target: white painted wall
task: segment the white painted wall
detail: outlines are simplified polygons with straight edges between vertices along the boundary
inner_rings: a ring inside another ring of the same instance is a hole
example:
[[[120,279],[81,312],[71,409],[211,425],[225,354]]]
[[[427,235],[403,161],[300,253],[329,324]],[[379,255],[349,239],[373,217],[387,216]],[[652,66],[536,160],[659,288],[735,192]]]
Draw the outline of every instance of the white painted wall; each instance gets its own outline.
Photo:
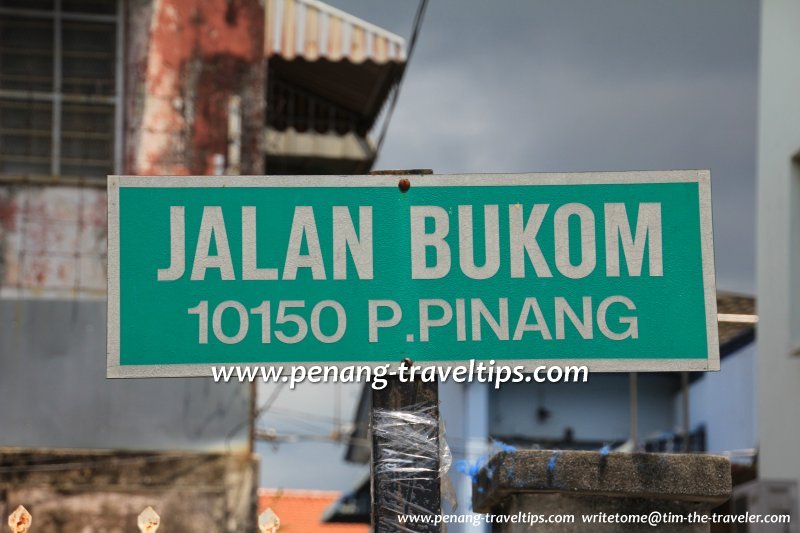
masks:
[[[210,378],[171,378],[107,379],[105,365],[106,333],[106,306],[104,301],[24,299],[0,299],[0,447],[41,448],[79,448],[139,450],[245,451],[248,446],[248,421],[250,409],[250,386],[237,383],[214,383]]]
[[[707,450],[711,452],[720,452],[749,449],[757,447],[756,422],[755,372],[756,368],[756,344],[752,343],[721,360],[722,371],[704,373],[702,377],[689,385],[689,420],[692,431],[702,424],[706,427]],[[682,394],[678,393],[675,398],[675,410],[678,427],[682,426]]]
[[[762,3],[759,114],[757,266],[759,322],[758,341],[758,426],[760,446],[759,473],[762,478],[800,479],[800,356],[790,354],[800,338],[800,297],[800,223],[800,168],[791,159],[800,149],[800,4],[799,0],[766,0]]]

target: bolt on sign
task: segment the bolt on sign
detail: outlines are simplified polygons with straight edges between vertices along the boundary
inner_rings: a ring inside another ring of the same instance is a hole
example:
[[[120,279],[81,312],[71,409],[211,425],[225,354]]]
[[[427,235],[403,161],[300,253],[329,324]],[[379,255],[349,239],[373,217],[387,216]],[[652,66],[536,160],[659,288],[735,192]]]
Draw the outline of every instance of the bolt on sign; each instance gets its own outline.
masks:
[[[421,364],[453,364],[473,359],[532,367],[542,364],[581,364],[597,371],[719,370],[709,171],[666,171],[556,174],[442,175],[413,176],[399,188],[400,176],[338,176],[110,177],[109,185],[108,375],[114,377],[211,375],[211,366],[238,364],[304,364],[397,363],[406,356]]]

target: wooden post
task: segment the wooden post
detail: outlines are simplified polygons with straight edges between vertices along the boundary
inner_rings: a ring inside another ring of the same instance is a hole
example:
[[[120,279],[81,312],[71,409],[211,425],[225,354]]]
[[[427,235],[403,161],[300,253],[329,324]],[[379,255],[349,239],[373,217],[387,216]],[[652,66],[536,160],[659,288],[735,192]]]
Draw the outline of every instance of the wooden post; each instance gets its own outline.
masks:
[[[629,375],[629,387],[630,409],[630,438],[633,449],[632,451],[637,451],[639,443],[638,438],[638,377],[636,372],[631,372]]]
[[[439,413],[438,382],[423,382],[418,379],[413,382],[401,382],[395,375],[389,379],[386,388],[372,391],[372,463],[371,467],[372,517],[372,531],[380,533],[398,531],[397,516],[405,514],[441,514],[441,485],[439,475],[440,460],[438,454],[440,436],[438,431]],[[398,430],[398,440],[393,441],[376,433],[376,413],[383,411],[415,413],[413,409],[425,405],[425,417],[434,417],[436,428],[430,436],[429,449],[436,449],[435,454],[429,454],[425,457],[414,457],[413,462],[421,471],[408,474],[381,467],[380,461],[391,461],[397,457],[398,448],[401,453],[407,448],[409,455],[416,455],[410,447],[413,443],[402,442],[404,430]],[[440,532],[440,526],[416,523],[413,530],[422,533]]]
[[[437,515],[441,513],[441,494],[439,446],[440,442],[438,381],[424,383],[418,378],[412,382],[401,382],[398,376],[387,376],[387,386],[381,390],[373,390],[370,426],[372,430],[371,490],[372,496],[372,531],[380,533],[404,530],[397,522],[398,515],[427,514]],[[371,175],[388,175],[407,176],[432,174],[432,170],[426,169],[377,171]],[[416,523],[413,531],[429,533],[442,531],[438,525]],[[398,183],[399,195],[413,189],[413,177],[400,179]],[[407,464],[414,472],[403,471],[402,465],[406,450],[411,457]],[[413,454],[415,445],[424,449],[428,453]],[[426,422],[419,424],[414,423],[415,415]],[[404,360],[406,365],[414,364],[409,360]],[[416,438],[407,439],[409,433]]]
[[[690,448],[690,415],[689,392],[689,376],[688,372],[681,372],[681,392],[682,414],[682,442],[681,451],[688,452]]]

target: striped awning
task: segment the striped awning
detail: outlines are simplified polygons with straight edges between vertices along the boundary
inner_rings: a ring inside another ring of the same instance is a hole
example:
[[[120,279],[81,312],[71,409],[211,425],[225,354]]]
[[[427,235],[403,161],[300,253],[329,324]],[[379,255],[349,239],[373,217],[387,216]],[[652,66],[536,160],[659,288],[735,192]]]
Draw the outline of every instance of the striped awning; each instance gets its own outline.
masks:
[[[325,59],[332,61],[346,60],[355,63],[370,61],[380,64],[391,62],[402,63],[406,60],[405,40],[399,36],[317,0],[267,0],[265,43],[265,54],[267,58],[278,56],[288,60],[300,58],[310,61]]]

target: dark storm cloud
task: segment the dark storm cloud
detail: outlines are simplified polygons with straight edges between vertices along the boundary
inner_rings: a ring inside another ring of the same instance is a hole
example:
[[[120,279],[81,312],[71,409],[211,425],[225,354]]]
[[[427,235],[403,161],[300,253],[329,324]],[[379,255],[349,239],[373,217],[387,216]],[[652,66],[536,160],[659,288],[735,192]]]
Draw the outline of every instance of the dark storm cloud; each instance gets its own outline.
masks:
[[[711,0],[499,1],[431,0],[419,43],[378,166],[385,168],[429,167],[441,172],[555,171],[687,168],[710,168],[712,172],[718,280],[722,288],[752,292],[754,275],[754,191],[757,89],[758,3],[750,0]],[[408,37],[416,2],[338,1],[337,6]]]

